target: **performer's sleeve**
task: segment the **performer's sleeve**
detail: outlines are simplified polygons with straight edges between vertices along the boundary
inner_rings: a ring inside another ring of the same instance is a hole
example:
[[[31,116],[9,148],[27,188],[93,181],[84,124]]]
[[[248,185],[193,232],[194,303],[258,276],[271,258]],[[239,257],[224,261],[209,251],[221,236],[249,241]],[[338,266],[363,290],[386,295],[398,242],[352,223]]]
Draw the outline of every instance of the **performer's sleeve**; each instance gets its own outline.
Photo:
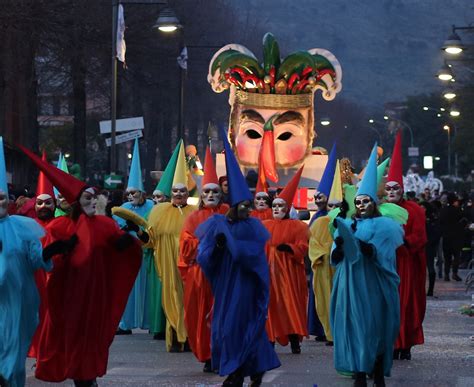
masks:
[[[28,258],[32,266],[33,270],[42,269],[47,271],[51,271],[53,267],[53,260],[51,259],[44,263],[42,252],[42,245],[40,240],[31,240],[26,242],[28,247]]]
[[[410,230],[405,235],[405,239],[408,244],[408,248],[413,251],[417,251],[423,249],[426,244],[427,240],[426,231],[426,222],[424,214],[420,211],[413,211],[410,215],[408,221],[407,227],[407,231]]]
[[[309,231],[306,224],[302,223],[298,227],[294,227],[290,232],[294,235],[289,239],[293,240],[293,243],[287,243],[293,251],[293,254],[290,253],[289,255],[292,259],[298,263],[304,264],[305,257],[308,253],[309,241]]]
[[[193,217],[188,217],[185,222],[180,237],[179,249],[180,255],[180,264],[186,266],[192,264],[196,258],[199,241],[198,238],[194,235],[195,225],[194,227]]]

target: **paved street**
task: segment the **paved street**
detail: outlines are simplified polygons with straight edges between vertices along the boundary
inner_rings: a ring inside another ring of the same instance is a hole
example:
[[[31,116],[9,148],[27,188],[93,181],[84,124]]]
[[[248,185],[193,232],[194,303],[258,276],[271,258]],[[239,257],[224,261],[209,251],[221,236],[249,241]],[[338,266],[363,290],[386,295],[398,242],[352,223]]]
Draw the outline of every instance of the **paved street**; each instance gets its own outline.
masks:
[[[413,361],[395,361],[392,378],[387,379],[387,386],[474,386],[474,341],[470,341],[470,336],[474,334],[474,319],[458,313],[460,306],[471,303],[471,294],[465,294],[463,283],[437,281],[435,287],[436,298],[429,298],[425,325],[425,345],[416,348],[412,351]],[[202,365],[196,361],[191,353],[173,354],[165,353],[164,341],[152,341],[151,336],[143,332],[137,332],[132,335],[117,337],[112,345],[107,376],[98,380],[99,386],[219,386],[223,379],[216,375],[202,374]],[[304,341],[301,355],[291,355],[289,348],[276,347],[282,364],[280,368],[266,374],[264,380],[265,386],[352,386],[352,380],[338,375],[333,368],[332,359],[332,349],[311,339]],[[27,386],[52,386],[53,384],[39,382],[33,377],[32,362],[27,362],[28,373]],[[73,382],[69,381],[58,385],[71,386]],[[466,271],[461,271],[462,277],[466,275]]]

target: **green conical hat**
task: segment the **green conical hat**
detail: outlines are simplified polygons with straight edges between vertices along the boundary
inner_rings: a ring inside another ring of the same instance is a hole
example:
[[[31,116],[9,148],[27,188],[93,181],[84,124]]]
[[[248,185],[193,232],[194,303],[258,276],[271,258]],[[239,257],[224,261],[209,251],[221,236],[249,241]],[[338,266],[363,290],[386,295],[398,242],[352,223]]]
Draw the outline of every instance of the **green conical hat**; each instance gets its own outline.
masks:
[[[386,169],[390,160],[390,157],[386,159],[383,162],[378,165],[377,170],[377,187],[379,188],[383,178],[385,174]]]
[[[183,140],[180,140],[177,145],[164,171],[160,180],[155,189],[163,192],[166,196],[171,197],[171,190],[175,173],[179,152]]]

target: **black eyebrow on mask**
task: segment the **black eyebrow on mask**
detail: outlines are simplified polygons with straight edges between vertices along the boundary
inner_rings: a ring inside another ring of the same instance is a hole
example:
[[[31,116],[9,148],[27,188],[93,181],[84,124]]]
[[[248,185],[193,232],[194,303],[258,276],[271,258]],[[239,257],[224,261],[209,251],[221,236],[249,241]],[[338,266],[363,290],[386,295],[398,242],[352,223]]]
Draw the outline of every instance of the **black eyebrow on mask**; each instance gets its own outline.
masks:
[[[240,116],[240,121],[246,119],[254,121],[258,123],[265,124],[265,121],[263,117],[256,111],[252,109],[247,109],[242,112]]]
[[[275,119],[274,124],[275,125],[277,125],[289,122],[297,122],[300,124],[304,124],[305,122],[303,115],[298,112],[294,111],[287,111],[279,116],[279,117]]]

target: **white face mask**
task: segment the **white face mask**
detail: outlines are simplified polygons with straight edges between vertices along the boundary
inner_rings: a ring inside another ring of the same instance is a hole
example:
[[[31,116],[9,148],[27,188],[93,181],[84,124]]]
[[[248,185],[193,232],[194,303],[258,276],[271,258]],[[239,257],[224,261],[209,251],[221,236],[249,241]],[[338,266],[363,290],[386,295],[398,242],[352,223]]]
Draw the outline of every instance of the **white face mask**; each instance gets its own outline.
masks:
[[[401,186],[396,182],[392,181],[386,183],[385,187],[385,191],[387,199],[388,202],[393,203],[399,203],[402,198],[403,194],[403,190]]]
[[[254,199],[254,205],[256,209],[256,210],[260,211],[264,211],[264,210],[269,208],[268,201],[269,196],[265,193],[264,192],[261,192],[257,193]]]
[[[81,196],[79,200],[79,203],[83,211],[86,215],[90,217],[95,215],[96,211],[97,198],[94,190],[90,188],[89,188],[82,192]]]
[[[213,208],[217,207],[220,201],[222,195],[221,192],[219,185],[213,183],[209,183],[204,186],[201,194],[201,198],[204,204],[204,207],[209,208]]]
[[[166,201],[166,197],[161,191],[157,190],[156,189],[153,193],[153,201],[155,205]]]
[[[54,215],[55,206],[53,198],[47,194],[42,194],[37,196],[35,204],[35,209],[37,217],[41,220],[45,220],[52,219]]]
[[[7,194],[1,190],[0,191],[0,219],[5,217],[8,213],[8,204],[9,200]]]
[[[282,199],[277,198],[273,200],[272,205],[272,210],[273,218],[279,220],[284,219],[288,211],[288,206],[286,202]]]
[[[179,183],[172,186],[171,199],[172,204],[176,206],[184,206],[186,205],[189,194],[187,187],[183,184]]]
[[[366,195],[357,195],[354,201],[356,209],[356,214],[358,217],[365,218],[369,218],[373,217],[375,209],[375,205],[373,201],[370,196]]]
[[[142,198],[142,194],[140,191],[132,189],[133,190],[128,191],[128,195],[127,197],[129,201],[130,202],[131,202],[133,206],[139,206]]]

